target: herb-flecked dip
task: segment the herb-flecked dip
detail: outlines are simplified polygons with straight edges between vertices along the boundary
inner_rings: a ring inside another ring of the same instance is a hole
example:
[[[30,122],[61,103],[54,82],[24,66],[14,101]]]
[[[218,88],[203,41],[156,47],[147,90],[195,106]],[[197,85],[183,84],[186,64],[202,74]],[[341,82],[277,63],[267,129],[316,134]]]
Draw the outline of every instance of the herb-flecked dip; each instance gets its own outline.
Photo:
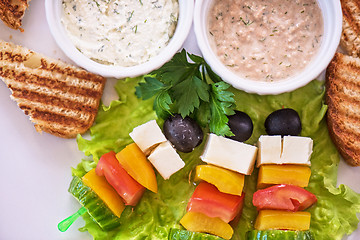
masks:
[[[104,64],[128,67],[140,64],[159,54],[162,49],[168,44],[175,31],[179,13],[179,5],[177,0],[62,0],[63,11],[62,23],[69,37],[75,46],[80,51],[86,56],[96,61]]]
[[[227,67],[240,76],[253,80],[269,82],[282,80],[295,75],[307,66],[316,54],[320,46],[323,33],[323,20],[321,11],[316,0],[215,0],[209,11],[208,18],[209,38],[213,48],[219,58]]]

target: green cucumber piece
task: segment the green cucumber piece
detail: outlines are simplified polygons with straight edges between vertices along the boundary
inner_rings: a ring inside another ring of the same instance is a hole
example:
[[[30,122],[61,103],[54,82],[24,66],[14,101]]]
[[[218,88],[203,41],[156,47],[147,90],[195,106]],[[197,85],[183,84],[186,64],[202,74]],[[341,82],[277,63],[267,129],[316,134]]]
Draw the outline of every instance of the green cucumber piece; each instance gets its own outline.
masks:
[[[262,230],[264,231],[257,230],[254,230],[247,232],[246,239],[249,240],[315,240],[312,236],[310,231],[300,231],[280,230]]]
[[[213,235],[212,235],[204,233],[194,232],[189,231],[185,230],[178,229],[172,228],[169,233],[169,235],[168,240],[222,240],[224,239]]]
[[[112,212],[106,205],[92,189],[84,184],[80,178],[76,176],[74,176],[71,182],[68,190],[79,202],[82,206],[86,208],[88,213],[91,217],[102,229],[106,231],[114,229],[120,225],[120,219],[115,215]]]

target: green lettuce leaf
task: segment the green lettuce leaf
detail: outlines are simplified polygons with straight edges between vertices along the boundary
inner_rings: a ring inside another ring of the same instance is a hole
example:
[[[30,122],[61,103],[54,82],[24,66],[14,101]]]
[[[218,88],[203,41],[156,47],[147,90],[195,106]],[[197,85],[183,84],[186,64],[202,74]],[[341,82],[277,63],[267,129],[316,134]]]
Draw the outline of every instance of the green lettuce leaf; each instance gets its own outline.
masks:
[[[153,99],[143,100],[138,99],[135,94],[135,88],[142,79],[143,81],[143,77],[123,80],[118,81],[115,87],[116,91],[119,96],[119,99],[110,103],[110,106],[103,106],[99,110],[95,120],[95,124],[90,130],[91,140],[88,140],[79,135],[77,139],[79,150],[83,151],[87,157],[88,156],[92,155],[96,163],[99,160],[100,156],[112,150],[116,152],[119,151],[132,141],[129,135],[133,128],[152,119],[156,119],[156,113],[152,111]]]
[[[360,195],[343,185],[336,187],[339,156],[329,137],[324,117],[327,109],[323,102],[324,90],[323,82],[313,81],[306,86],[295,91],[275,96],[261,96],[254,94],[249,94],[232,88],[237,109],[245,112],[252,118],[254,125],[254,131],[252,136],[246,143],[255,144],[260,135],[265,133],[264,122],[267,116],[273,111],[285,107],[291,107],[298,111],[303,125],[302,135],[310,137],[314,140],[314,151],[312,155],[312,175],[307,189],[315,194],[318,198],[318,202],[308,210],[312,213],[311,230],[316,239],[341,239],[344,235],[349,234],[357,228],[358,220],[355,213],[360,212]],[[145,239],[166,239],[171,227],[181,228],[179,222],[186,210],[186,205],[195,187],[191,181],[192,171],[196,165],[201,164],[200,157],[206,140],[191,153],[180,155],[187,165],[165,182],[159,174],[157,178],[159,190],[157,195],[147,190],[137,207],[127,207],[121,217],[121,226],[117,229],[107,232],[102,231],[97,224],[92,221],[88,214],[84,214],[85,226],[80,231],[88,231],[96,240],[115,239],[113,240],[130,239],[136,240]],[[100,110],[90,134],[91,139],[87,140],[80,135],[77,140],[80,150],[88,156],[93,155],[94,162],[84,160],[73,171],[73,175],[82,176],[89,169],[95,165],[101,155],[111,150],[118,151],[131,142],[129,135],[133,128],[152,119],[156,119],[156,115],[152,108],[154,99],[140,100],[135,95],[135,87],[144,78],[135,78],[118,81],[116,88],[119,95],[119,100],[113,102],[107,107],[103,106]],[[252,206],[252,196],[255,191],[258,171],[255,169],[252,175],[246,177],[244,209],[240,219],[237,219],[231,223],[234,229],[234,240],[244,240],[246,232],[252,229],[257,213],[256,208]],[[162,126],[162,121],[157,118],[158,123]]]

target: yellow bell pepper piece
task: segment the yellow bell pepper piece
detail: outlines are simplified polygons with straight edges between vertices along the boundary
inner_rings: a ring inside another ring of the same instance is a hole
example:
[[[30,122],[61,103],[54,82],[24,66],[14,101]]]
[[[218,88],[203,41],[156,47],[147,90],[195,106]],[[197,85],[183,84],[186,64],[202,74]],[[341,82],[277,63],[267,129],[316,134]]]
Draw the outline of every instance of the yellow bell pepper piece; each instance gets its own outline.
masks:
[[[116,154],[116,157],[121,165],[131,177],[135,179],[141,185],[155,193],[157,193],[158,189],[157,185],[156,176],[153,168],[151,164],[147,159],[145,155],[138,146],[134,142],[125,147],[123,150]]]
[[[292,212],[288,211],[270,210],[261,210],[258,215],[254,226],[256,230],[282,229],[289,230],[298,230],[300,231],[305,230],[309,230],[311,214],[308,212]]]
[[[291,165],[262,165],[259,170],[258,180],[257,184],[258,188],[264,188],[276,184],[288,184],[295,185],[300,187],[304,187],[308,186],[309,181],[311,173],[311,169],[307,166]]]
[[[92,189],[99,197],[109,208],[117,217],[120,217],[122,212],[125,208],[125,204],[121,198],[118,194],[108,182],[104,176],[99,176],[95,173],[95,169],[93,169],[86,174],[82,177],[82,179],[83,183]]]
[[[236,172],[219,167],[211,165],[198,165],[196,168],[195,181],[203,180],[211,184],[215,185],[220,192],[241,196],[244,184],[244,175]]]
[[[231,226],[230,225],[219,218],[213,218],[209,217],[202,213],[196,212],[187,212],[180,221],[180,225],[181,223],[187,230],[195,232],[200,232],[209,233],[220,237],[226,239],[231,239],[231,238],[233,234],[233,230]]]

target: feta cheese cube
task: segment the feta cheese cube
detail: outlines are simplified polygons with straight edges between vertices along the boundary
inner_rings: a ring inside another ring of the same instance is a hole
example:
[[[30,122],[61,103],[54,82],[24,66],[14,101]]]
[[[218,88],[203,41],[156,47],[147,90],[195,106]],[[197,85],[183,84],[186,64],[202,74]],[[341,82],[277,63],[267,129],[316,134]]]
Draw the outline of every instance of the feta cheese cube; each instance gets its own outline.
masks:
[[[313,142],[311,138],[298,136],[284,136],[282,139],[281,136],[270,136],[264,135],[259,138],[258,142],[259,152],[257,162],[257,167],[263,164],[288,164],[311,165],[310,159],[312,152]]]
[[[132,132],[129,134],[130,136],[140,149],[147,155],[150,153],[152,147],[163,142],[166,142],[167,140],[162,131],[155,120],[152,120],[145,123],[134,128]]]
[[[157,146],[151,153],[148,157],[149,160],[159,173],[165,180],[170,178],[170,176],[181,169],[185,166],[185,164],[176,151],[172,146],[169,141],[166,141]]]
[[[313,141],[312,139],[308,137],[292,136],[284,136],[283,139],[283,151],[281,157],[281,163],[284,164],[298,164],[311,166],[310,158],[312,153],[313,145]]]
[[[280,159],[282,151],[282,139],[280,135],[273,136],[263,135],[259,137],[258,143],[259,151],[257,161],[257,167],[258,167],[263,164],[281,164],[281,159]]]
[[[249,175],[251,174],[253,169],[256,157],[257,151],[257,147],[247,144],[213,134],[210,134],[207,141],[205,149],[203,153],[200,157],[202,161],[221,167],[238,172],[242,174]]]

